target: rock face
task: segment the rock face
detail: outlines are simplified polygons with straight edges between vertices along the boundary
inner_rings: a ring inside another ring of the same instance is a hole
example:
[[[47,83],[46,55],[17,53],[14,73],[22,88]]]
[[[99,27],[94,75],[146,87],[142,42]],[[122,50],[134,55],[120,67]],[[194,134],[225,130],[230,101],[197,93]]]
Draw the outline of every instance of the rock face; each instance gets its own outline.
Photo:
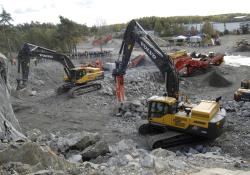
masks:
[[[73,167],[71,164],[64,159],[59,157],[54,153],[51,151],[49,147],[45,146],[40,146],[34,143],[28,142],[23,144],[17,145],[19,144],[11,145],[5,149],[0,151],[0,164],[5,164],[11,162],[20,162],[24,164],[28,164],[32,166],[36,166],[40,170],[44,169],[51,168],[58,170],[66,170],[69,168]]]
[[[14,114],[10,101],[10,97],[8,88],[7,69],[7,59],[1,53],[0,55],[0,103],[0,139],[2,140],[9,141],[13,140],[15,141],[20,140],[24,140],[25,136],[21,133],[21,129],[19,123]]]

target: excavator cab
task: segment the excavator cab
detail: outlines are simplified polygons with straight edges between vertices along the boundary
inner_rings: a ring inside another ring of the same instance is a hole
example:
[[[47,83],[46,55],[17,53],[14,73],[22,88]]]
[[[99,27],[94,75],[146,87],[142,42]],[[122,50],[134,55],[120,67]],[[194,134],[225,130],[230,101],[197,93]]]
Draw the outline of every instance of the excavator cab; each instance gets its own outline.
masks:
[[[86,70],[80,68],[76,68],[72,70],[73,80],[75,80],[75,81],[80,79],[86,75],[86,73],[87,75]]]
[[[64,81],[67,82],[72,82],[76,84],[84,84],[91,81],[99,80],[104,79],[104,72],[99,69],[101,68],[85,67],[77,67],[70,70],[70,76],[71,76],[70,80],[68,76],[64,76]]]
[[[168,106],[167,104],[162,102],[152,101],[151,103],[150,101],[149,110],[149,118],[160,117],[161,117],[166,114],[168,113]]]
[[[64,81],[67,82],[74,82],[80,79],[86,75],[86,70],[79,68],[73,68],[75,69],[70,69],[69,75],[70,73],[71,78],[67,77],[69,76],[67,75],[64,76]]]
[[[148,120],[150,123],[163,124],[166,122],[170,122],[170,121],[172,117],[177,111],[177,101],[176,99],[172,97],[162,96],[153,96],[148,99]]]
[[[149,99],[149,105],[148,110],[149,108],[148,114],[149,120],[150,118],[161,117],[167,114],[172,114],[176,113],[177,109],[177,104],[175,99],[170,97],[154,97],[154,96]]]

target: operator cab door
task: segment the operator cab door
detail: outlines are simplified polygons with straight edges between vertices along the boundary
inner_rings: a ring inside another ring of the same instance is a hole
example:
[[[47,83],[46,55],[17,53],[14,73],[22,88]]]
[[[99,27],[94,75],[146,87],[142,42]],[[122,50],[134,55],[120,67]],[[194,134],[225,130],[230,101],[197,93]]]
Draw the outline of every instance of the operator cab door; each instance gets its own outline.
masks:
[[[149,111],[148,113],[149,121],[154,123],[165,124],[165,122],[171,122],[171,119],[169,115],[168,114],[169,107],[168,104],[162,102],[152,101],[149,104]]]
[[[72,74],[73,74],[73,80],[76,81],[81,79],[86,75],[86,71],[82,69],[78,69],[74,70]]]

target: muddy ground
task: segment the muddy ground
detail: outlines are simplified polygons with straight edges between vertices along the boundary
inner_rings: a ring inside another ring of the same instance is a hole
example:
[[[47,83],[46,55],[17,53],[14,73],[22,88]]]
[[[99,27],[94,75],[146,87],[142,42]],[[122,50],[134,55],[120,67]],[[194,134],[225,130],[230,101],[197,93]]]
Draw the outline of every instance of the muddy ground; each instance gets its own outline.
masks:
[[[32,65],[29,85],[28,90],[36,91],[35,95],[31,96],[27,93],[23,93],[17,98],[12,96],[12,101],[15,113],[24,131],[26,131],[37,128],[44,132],[59,132],[64,134],[84,130],[92,132],[100,132],[109,143],[115,143],[124,138],[130,138],[138,142],[141,147],[144,147],[143,143],[143,138],[139,137],[134,125],[133,121],[126,121],[113,115],[117,113],[117,103],[114,95],[110,94],[108,95],[101,91],[92,92],[84,95],[78,98],[70,98],[65,94],[57,96],[54,92],[55,88],[62,84],[63,74],[63,67],[58,63],[51,62],[39,63],[38,66]],[[204,71],[198,72],[191,77],[184,78],[180,85],[183,92],[194,102],[204,99],[214,99],[219,96],[223,97],[222,103],[233,100],[233,93],[240,85],[240,79],[249,78],[250,70],[248,66],[234,67],[223,65],[219,67],[214,67]],[[128,70],[126,78],[130,80],[140,78],[139,85],[144,83],[145,87],[143,87],[134,95],[127,94],[128,100],[142,99],[140,92],[144,94],[143,98],[149,97],[152,94],[156,93],[161,94],[164,87],[164,83],[158,81],[150,82],[150,80],[144,80],[142,74],[146,74],[150,76],[151,72],[158,72],[157,68],[150,63],[133,70]],[[234,118],[233,114],[229,114],[229,123],[230,127],[227,128],[229,134],[225,134],[212,144],[222,146],[229,142],[231,137],[228,140],[228,135],[234,134],[238,138],[244,135],[250,135],[250,118]],[[189,51],[206,52],[213,51],[223,53],[229,53],[235,55],[241,54],[250,57],[250,52],[238,53],[233,48],[235,41],[243,37],[250,38],[250,35],[240,36],[222,36],[222,45],[203,48],[184,47]],[[225,153],[231,153],[235,156],[244,156],[244,150],[249,149],[249,144],[242,148],[243,151],[233,150],[229,147],[225,149]],[[221,87],[213,87],[209,81],[215,77],[212,72],[216,72],[223,77],[223,81],[215,79]],[[113,87],[111,72],[105,72],[105,78],[103,86]],[[15,86],[16,71],[16,66],[10,66],[11,85]],[[111,43],[107,47],[114,49],[114,54],[118,52],[120,40],[115,40],[115,43]],[[150,85],[162,88],[155,88],[152,93],[146,88]],[[249,161],[250,157],[250,153],[245,156]],[[226,79],[230,84],[222,83]],[[237,142],[241,142],[240,138]],[[79,63],[79,61],[74,62]]]

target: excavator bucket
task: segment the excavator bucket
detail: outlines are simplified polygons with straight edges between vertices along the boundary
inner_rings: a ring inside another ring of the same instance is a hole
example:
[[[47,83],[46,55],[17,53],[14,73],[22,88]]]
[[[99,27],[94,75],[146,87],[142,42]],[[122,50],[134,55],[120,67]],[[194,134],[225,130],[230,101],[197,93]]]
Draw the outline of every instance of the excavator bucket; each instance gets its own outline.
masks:
[[[117,101],[120,102],[121,102],[125,100],[124,87],[124,76],[122,75],[118,75],[120,76],[116,76],[116,93]]]

